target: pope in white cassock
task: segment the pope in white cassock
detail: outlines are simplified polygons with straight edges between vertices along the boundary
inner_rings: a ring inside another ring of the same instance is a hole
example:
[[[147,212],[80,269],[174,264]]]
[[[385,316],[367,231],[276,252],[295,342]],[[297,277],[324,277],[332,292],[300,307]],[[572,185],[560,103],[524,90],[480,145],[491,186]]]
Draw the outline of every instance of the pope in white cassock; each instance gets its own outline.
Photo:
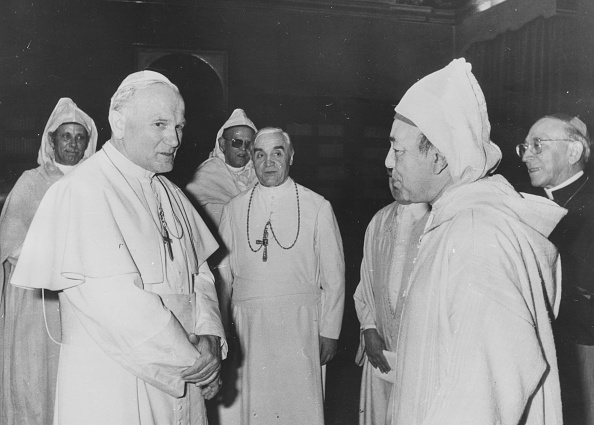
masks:
[[[62,320],[62,339],[54,421],[55,425],[207,424],[203,398],[211,398],[218,391],[220,360],[227,353],[213,279],[206,261],[217,245],[204,223],[178,188],[158,173],[171,171],[184,126],[184,103],[176,86],[159,73],[142,71],[127,76],[112,98],[109,115],[112,137],[99,152],[50,188],[43,200],[29,230],[11,283],[19,286],[59,291]]]
[[[340,233],[330,203],[321,196],[298,184],[288,176],[294,151],[288,134],[277,128],[264,128],[256,134],[252,148],[252,156],[259,183],[251,190],[237,196],[224,207],[220,227],[220,234],[228,253],[220,267],[227,297],[231,296],[233,318],[243,358],[240,372],[239,399],[241,406],[240,424],[324,424],[321,367],[335,355],[341,326],[344,304],[344,260]]]

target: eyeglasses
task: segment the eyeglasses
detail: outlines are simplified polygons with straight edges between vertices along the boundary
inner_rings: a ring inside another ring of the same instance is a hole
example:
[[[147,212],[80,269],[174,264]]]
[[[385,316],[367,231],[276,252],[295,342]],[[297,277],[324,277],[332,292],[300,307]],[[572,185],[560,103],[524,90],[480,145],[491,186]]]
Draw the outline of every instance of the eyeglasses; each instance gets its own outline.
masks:
[[[527,150],[530,150],[533,154],[537,155],[542,152],[542,142],[559,142],[561,141],[574,142],[574,140],[568,139],[544,139],[536,138],[530,143],[525,143],[516,145],[516,151],[517,155],[521,158],[523,157]]]
[[[232,147],[240,149],[239,148],[245,147],[246,150],[250,148],[252,141],[250,140],[245,140],[233,138],[233,139],[230,140],[231,144]]]

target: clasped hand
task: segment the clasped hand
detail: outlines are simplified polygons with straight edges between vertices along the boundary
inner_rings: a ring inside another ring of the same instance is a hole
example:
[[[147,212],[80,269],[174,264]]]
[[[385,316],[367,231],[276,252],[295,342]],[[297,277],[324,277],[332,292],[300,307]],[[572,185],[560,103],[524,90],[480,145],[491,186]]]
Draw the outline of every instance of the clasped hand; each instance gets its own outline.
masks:
[[[189,334],[189,340],[196,348],[200,354],[200,356],[193,365],[183,371],[182,377],[186,382],[193,383],[202,388],[201,393],[205,399],[210,399],[214,397],[220,389],[221,383],[219,375],[221,367],[221,362],[220,341],[219,337],[212,335],[201,335]]]

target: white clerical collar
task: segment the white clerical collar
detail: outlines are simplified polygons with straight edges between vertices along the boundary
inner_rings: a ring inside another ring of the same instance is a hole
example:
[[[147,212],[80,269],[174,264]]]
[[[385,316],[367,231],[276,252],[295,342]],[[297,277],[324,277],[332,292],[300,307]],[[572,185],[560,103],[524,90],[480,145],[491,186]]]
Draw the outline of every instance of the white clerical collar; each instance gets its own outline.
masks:
[[[72,171],[75,167],[74,165],[71,166],[58,163],[59,162],[54,161],[54,165],[59,169],[60,169],[63,174],[66,175]]]
[[[547,196],[550,200],[554,200],[553,192],[569,185],[577,180],[584,174],[583,170],[575,174],[571,177],[562,183],[554,187],[550,188],[544,188],[545,192],[546,192]]]
[[[278,186],[271,187],[267,187],[260,184],[259,187],[263,192],[266,195],[280,195],[280,194],[288,189],[293,186],[293,181],[289,176],[285,182]]]
[[[102,148],[105,152],[105,153],[115,166],[122,172],[130,175],[139,179],[152,179],[155,173],[147,170],[134,163],[120,152],[109,140]]]

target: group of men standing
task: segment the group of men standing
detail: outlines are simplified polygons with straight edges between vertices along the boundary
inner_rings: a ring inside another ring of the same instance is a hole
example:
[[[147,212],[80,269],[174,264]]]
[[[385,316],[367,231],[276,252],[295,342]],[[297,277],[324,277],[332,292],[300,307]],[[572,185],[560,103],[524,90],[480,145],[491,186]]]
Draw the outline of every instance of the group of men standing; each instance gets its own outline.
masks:
[[[535,187],[545,188],[546,198],[516,192],[502,176],[494,174],[502,155],[489,138],[490,128],[484,96],[467,63],[460,58],[411,86],[395,109],[396,113],[390,136],[392,145],[386,160],[390,188],[396,201],[376,214],[367,229],[360,282],[355,294],[355,304],[361,324],[361,343],[357,359],[363,366],[359,424],[594,424],[594,350],[593,257],[594,193],[585,170],[591,148],[586,126],[577,116],[549,115],[536,122],[517,149]]]
[[[344,305],[344,260],[341,235],[330,202],[290,178],[295,151],[289,135],[280,128],[257,129],[242,109],[236,109],[218,132],[211,157],[198,168],[186,191],[204,215],[203,219],[181,190],[160,174],[172,170],[185,125],[184,102],[176,86],[160,73],[142,70],[125,78],[112,97],[109,110],[111,138],[94,156],[97,134],[93,121],[69,100],[60,100],[43,136],[38,169],[24,173],[9,197],[0,219],[0,254],[4,270],[2,292],[1,420],[3,424],[109,425],[207,424],[206,400],[213,400],[211,415],[221,424],[323,424],[323,366],[336,355]],[[463,58],[413,84],[396,107],[385,165],[394,202],[376,214],[366,232],[361,279],[354,298],[361,325],[361,344],[356,360],[363,365],[360,424],[530,424],[592,423],[594,399],[594,334],[592,252],[593,191],[585,170],[590,148],[586,126],[576,117],[548,116],[538,121],[517,149],[535,186],[544,188],[548,197],[520,194],[496,171],[502,155],[492,140],[484,94]],[[59,293],[59,310],[50,295]]]
[[[220,283],[217,287],[223,321],[231,346],[229,358],[223,363],[221,398],[211,405],[211,417],[222,424],[323,424],[323,375],[320,368],[336,355],[344,307],[344,260],[340,232],[330,203],[322,197],[295,182],[289,175],[294,156],[294,149],[288,134],[278,128],[265,128],[258,130],[242,109],[236,109],[219,131],[210,158],[199,166],[186,191],[202,209],[214,227],[224,249],[209,263]]]
[[[113,425],[207,424],[204,400],[213,399],[221,387],[221,361],[232,348],[228,370],[236,370],[239,381],[226,380],[226,387],[238,386],[238,396],[228,399],[230,418],[223,419],[225,424],[323,423],[322,366],[335,355],[342,319],[344,300],[344,261],[340,234],[330,203],[288,177],[295,152],[287,133],[272,127],[258,131],[243,111],[236,109],[219,133],[213,156],[196,171],[197,185],[190,184],[188,192],[196,191],[213,233],[181,190],[160,174],[171,171],[184,128],[184,103],[177,87],[159,72],[141,71],[128,76],[113,95],[108,112],[112,138],[94,156],[97,134],[93,121],[68,100],[71,113],[52,116],[42,143],[40,168],[25,173],[9,197],[2,216],[2,262],[6,272],[2,289],[2,424]],[[49,301],[49,293],[59,293],[59,309]]]

